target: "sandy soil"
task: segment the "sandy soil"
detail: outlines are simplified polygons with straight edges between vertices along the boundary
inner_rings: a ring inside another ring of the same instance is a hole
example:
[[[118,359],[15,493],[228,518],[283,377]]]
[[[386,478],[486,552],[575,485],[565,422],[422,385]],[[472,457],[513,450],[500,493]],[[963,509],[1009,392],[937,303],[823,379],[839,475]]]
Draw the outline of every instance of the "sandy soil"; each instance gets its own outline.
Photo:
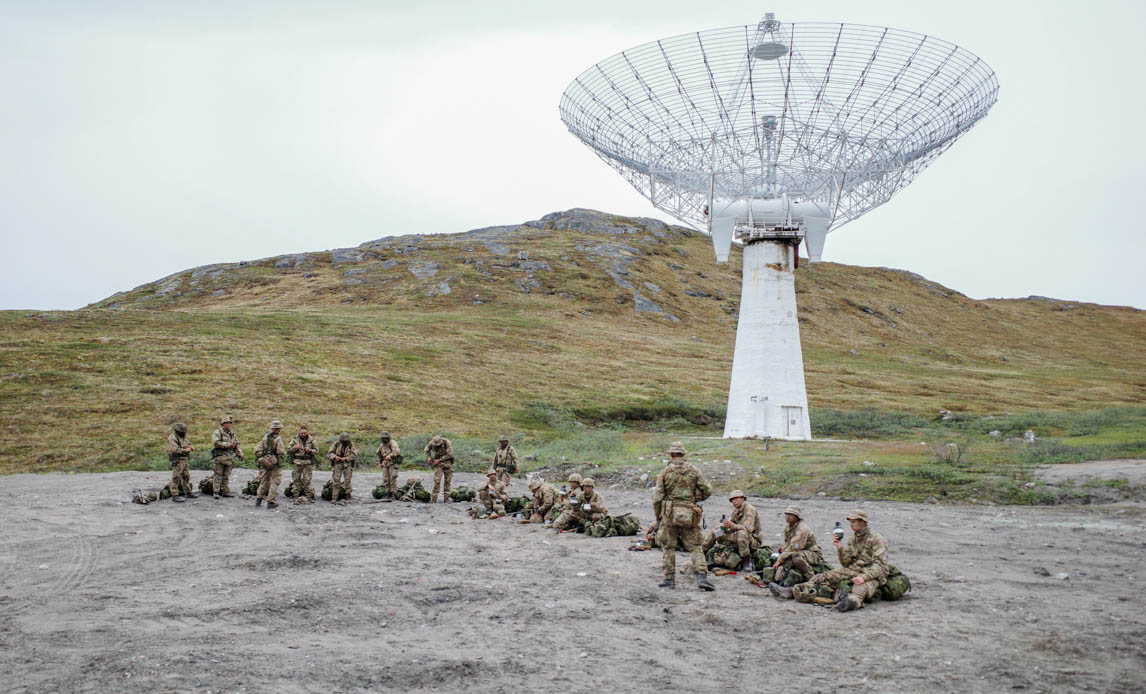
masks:
[[[904,600],[846,614],[775,599],[737,576],[715,578],[717,592],[703,594],[684,581],[677,591],[659,591],[660,553],[626,551],[630,538],[595,539],[501,521],[471,521],[459,504],[406,504],[365,501],[380,474],[357,475],[358,502],[342,507],[320,503],[268,512],[241,498],[141,505],[128,503],[130,488],[164,484],[162,473],[118,473],[98,475],[19,475],[0,478],[0,586],[0,689],[11,692],[176,691],[452,691],[500,692],[691,691],[743,685],[748,691],[855,692],[1146,691],[1146,622],[1141,585],[1146,582],[1146,542],[1143,505],[1022,508],[813,501],[800,502],[821,536],[854,505],[865,508],[891,545],[891,559],[913,579],[914,591]],[[610,508],[651,517],[646,490],[601,489]],[[772,535],[780,530],[783,500],[753,500]],[[730,510],[726,500],[706,502],[710,520]]]
[[[1103,480],[1124,479],[1132,486],[1141,486],[1146,484],[1146,460],[1130,459],[1094,461],[1080,463],[1051,465],[1037,470],[1035,474],[1038,478],[1052,484],[1062,483],[1067,480],[1082,482],[1089,480]]]

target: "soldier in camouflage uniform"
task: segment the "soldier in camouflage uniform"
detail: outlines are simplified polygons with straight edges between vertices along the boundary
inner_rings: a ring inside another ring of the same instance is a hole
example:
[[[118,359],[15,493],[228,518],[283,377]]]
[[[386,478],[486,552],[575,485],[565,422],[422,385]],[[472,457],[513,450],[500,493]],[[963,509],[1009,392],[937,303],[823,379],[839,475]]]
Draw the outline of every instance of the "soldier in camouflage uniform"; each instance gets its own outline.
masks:
[[[269,430],[256,446],[254,454],[262,471],[256,499],[256,506],[260,506],[266,499],[268,510],[276,508],[278,492],[282,476],[281,463],[286,451],[281,435],[282,424],[279,420],[275,420],[270,423]]]
[[[309,503],[313,501],[315,494],[312,484],[313,469],[318,455],[318,445],[314,437],[309,434],[309,428],[305,425],[301,425],[297,437],[291,440],[288,446],[288,452],[292,465],[292,479],[290,487],[296,503]]]
[[[509,498],[505,484],[498,479],[499,474],[497,470],[491,469],[487,473],[488,483],[479,488],[479,497],[489,514],[490,520],[505,515],[505,508],[504,504]]]
[[[775,583],[782,583],[789,572],[796,569],[808,581],[815,573],[814,567],[822,563],[822,552],[811,529],[803,522],[801,509],[794,505],[788,507],[784,513],[786,521],[784,532],[784,544],[779,549],[779,556],[773,565]]]
[[[230,478],[233,468],[235,457],[244,458],[236,435],[232,430],[233,419],[231,414],[227,414],[222,418],[220,428],[215,431],[212,436],[212,455],[214,466],[214,475],[212,487],[213,496],[216,500],[221,496],[229,498],[234,496],[229,487]]]
[[[553,485],[546,483],[539,477],[533,477],[529,483],[529,488],[533,495],[531,504],[529,521],[537,523],[552,521],[559,512],[561,507],[558,502],[558,492]]]
[[[200,496],[192,489],[188,467],[190,453],[196,449],[188,443],[187,436],[187,426],[182,422],[178,422],[173,425],[173,432],[167,439],[167,452],[172,470],[171,482],[169,486],[172,496],[172,501],[183,502],[187,496],[194,498]]]
[[[342,431],[337,441],[332,444],[327,455],[331,465],[331,479],[332,483],[331,500],[337,503],[340,499],[349,501],[352,497],[352,479],[353,469],[356,463],[357,452],[351,441],[350,433]]]
[[[842,597],[836,604],[837,611],[844,612],[862,608],[865,602],[873,598],[888,578],[887,543],[879,534],[869,529],[866,512],[858,509],[848,514],[847,519],[853,531],[846,544],[833,537],[841,567],[828,572],[817,574],[808,582],[792,588],[769,587],[777,597],[792,598],[797,590],[809,595],[822,583],[834,584],[845,581],[851,581],[853,585],[849,594]]]
[[[383,484],[389,491],[392,497],[397,498],[398,478],[398,470],[403,458],[397,442],[392,439],[389,432],[383,431],[380,435],[380,444],[376,451],[377,457],[383,473]]]
[[[559,516],[562,512],[572,509],[577,495],[579,492],[582,477],[578,473],[574,473],[569,476],[567,482],[569,489],[559,492],[558,507],[556,514]]]
[[[517,472],[519,462],[518,455],[514,447],[510,446],[508,437],[503,435],[499,440],[499,449],[495,452],[492,463],[492,468],[497,471],[499,480],[508,487],[510,483],[510,476]]]
[[[580,488],[575,496],[571,491],[568,499],[567,506],[552,525],[555,530],[580,530],[592,523],[604,518],[608,513],[600,494],[595,491],[595,483],[593,479],[587,477],[580,480]]]
[[[439,490],[441,487],[443,503],[450,501],[450,492],[452,480],[452,468],[454,460],[451,441],[439,435],[435,435],[424,448],[424,452],[430,465],[434,470],[434,482],[431,502],[437,502]]]
[[[739,490],[734,490],[728,498],[734,507],[732,515],[721,524],[722,535],[717,537],[715,531],[705,532],[702,551],[706,553],[716,544],[734,548],[741,560],[748,562],[749,570],[753,570],[751,555],[762,543],[762,530],[758,514],[754,507],[747,502],[745,494]]]
[[[705,559],[701,549],[703,541],[700,529],[702,510],[698,503],[708,498],[712,491],[711,486],[696,467],[685,462],[685,450],[682,443],[678,441],[669,446],[670,463],[657,477],[653,500],[654,512],[659,528],[657,542],[663,552],[662,565],[664,579],[657,587],[675,588],[676,548],[679,539],[686,551],[690,551],[698,585],[701,590],[711,591],[716,589],[708,579]]]

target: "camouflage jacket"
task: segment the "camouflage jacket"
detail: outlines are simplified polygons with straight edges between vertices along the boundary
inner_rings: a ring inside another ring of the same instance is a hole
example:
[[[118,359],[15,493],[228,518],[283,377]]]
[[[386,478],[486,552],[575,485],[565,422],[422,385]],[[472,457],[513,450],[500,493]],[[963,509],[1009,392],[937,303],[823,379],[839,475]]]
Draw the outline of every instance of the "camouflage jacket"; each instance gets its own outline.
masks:
[[[877,587],[885,583],[888,577],[887,543],[880,535],[869,528],[855,533],[837,550],[841,567],[825,574],[825,580],[832,582],[851,579],[857,576],[863,576],[866,581],[875,581]]]
[[[795,552],[810,551],[819,552],[819,548],[813,532],[801,519],[793,524],[786,524],[784,530],[784,541],[783,550],[780,555],[780,560],[785,560],[791,557]]]
[[[558,493],[556,489],[553,485],[544,482],[533,494],[533,498],[531,506],[532,512],[543,516],[551,510],[558,502]]]
[[[397,443],[393,438],[389,442],[379,445],[376,451],[376,453],[380,465],[386,465],[386,456],[395,456],[400,455],[400,449]]]
[[[257,460],[269,455],[274,455],[280,464],[282,461],[282,457],[285,456],[286,452],[282,437],[278,435],[272,436],[268,431],[260,440],[255,449],[254,454]],[[268,446],[268,439],[270,442]]]
[[[428,442],[424,448],[424,452],[429,459],[440,460],[446,463],[453,463],[453,456],[452,445],[449,439],[443,438],[441,445],[435,447]]]
[[[238,437],[234,431],[228,431],[220,427],[212,434],[212,456],[217,458],[227,456],[232,457],[241,453],[238,444]]]
[[[741,530],[745,530],[753,539],[757,545],[762,544],[762,530],[757,510],[746,501],[738,508],[734,509],[729,519],[732,531]]]
[[[570,510],[573,508],[574,500],[580,491],[580,487],[571,485],[568,491],[564,493],[559,492],[559,502],[561,505],[563,510]]]
[[[343,443],[336,440],[330,447],[326,457],[330,460],[332,465],[339,464],[348,464],[355,467],[357,456],[357,451],[352,443]],[[335,456],[348,459],[345,461],[334,461]]]
[[[181,460],[188,460],[191,454],[182,450],[189,446],[187,439],[185,435],[181,435],[176,432],[172,432],[167,439],[167,451],[168,457],[171,462],[177,462]]]
[[[479,493],[484,496],[492,496],[496,498],[507,499],[508,495],[505,484],[499,481],[493,482],[493,489],[489,490],[490,484],[488,483],[484,484],[479,487]]]
[[[607,515],[609,511],[604,507],[602,498],[600,494],[594,490],[591,495],[586,494],[585,490],[582,489],[578,491],[570,509],[575,515],[587,518],[597,514]],[[587,512],[582,508],[585,503],[590,504],[590,508]],[[571,499],[575,496],[571,493],[570,497]]]
[[[662,502],[673,501],[695,504],[708,498],[713,491],[708,481],[704,479],[698,468],[682,460],[679,462],[672,462],[658,475],[652,501],[653,502],[655,518],[660,519]]]
[[[517,452],[513,446],[508,446],[504,449],[500,448],[495,452],[492,463],[492,468],[505,468],[509,470],[514,471],[518,469],[519,460]]]
[[[300,436],[292,439],[287,450],[292,449],[297,445],[300,450],[296,451],[290,450],[290,457],[296,462],[306,462],[315,463],[318,455],[318,450],[317,441],[314,436],[308,435],[304,441]]]

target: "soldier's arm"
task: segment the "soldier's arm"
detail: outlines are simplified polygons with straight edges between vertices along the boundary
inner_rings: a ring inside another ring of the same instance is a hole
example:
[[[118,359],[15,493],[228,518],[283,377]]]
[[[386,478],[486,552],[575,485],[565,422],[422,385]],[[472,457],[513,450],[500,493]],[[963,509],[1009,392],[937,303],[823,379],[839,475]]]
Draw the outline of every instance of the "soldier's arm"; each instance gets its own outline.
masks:
[[[443,458],[448,459],[453,459],[452,443],[448,440],[446,440],[446,444],[445,453]]]
[[[213,431],[211,442],[212,440],[212,448],[219,448],[222,438],[220,430]]]
[[[843,543],[837,550],[838,558],[842,567],[850,567],[855,560],[857,552],[851,541]]]
[[[860,559],[851,565],[858,570],[858,575],[863,576],[865,581],[874,580],[878,581],[887,579],[888,570],[886,542],[880,539],[860,555]]]
[[[346,462],[355,463],[357,459],[357,451],[355,447],[351,446],[346,456],[345,455]]]
[[[591,509],[590,510],[591,513],[598,513],[607,514],[607,510],[603,504],[603,500],[600,495],[595,493],[593,498],[590,502]]]
[[[285,447],[281,436],[275,440],[275,454],[281,456],[286,454]]]
[[[337,441],[330,446],[330,447],[326,456],[331,462],[334,462],[336,455]]]
[[[170,454],[181,452],[182,448],[178,445],[177,441],[173,435],[167,438],[167,453]]]
[[[392,439],[390,445],[390,454],[393,456],[399,455],[401,453],[399,445],[396,440]]]
[[[556,499],[553,493],[547,491],[540,494],[540,504],[536,507],[539,514],[543,515],[549,511],[553,506]]]
[[[656,521],[659,521],[661,516],[661,506],[666,494],[664,480],[664,470],[657,477],[652,499],[653,508]]]
[[[711,484],[698,472],[696,486],[697,496],[696,501],[702,501],[708,499],[712,493],[712,489]]]

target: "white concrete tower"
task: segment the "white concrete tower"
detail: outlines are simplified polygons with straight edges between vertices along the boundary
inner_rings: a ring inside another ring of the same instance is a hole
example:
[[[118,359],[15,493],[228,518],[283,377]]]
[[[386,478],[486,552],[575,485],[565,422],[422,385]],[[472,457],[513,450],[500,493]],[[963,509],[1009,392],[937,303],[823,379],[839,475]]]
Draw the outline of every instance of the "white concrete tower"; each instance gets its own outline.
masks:
[[[788,439],[811,439],[797,311],[794,278],[798,240],[762,238],[758,240],[746,240],[743,252],[743,276],[738,323],[724,434],[725,438],[769,437]]]

